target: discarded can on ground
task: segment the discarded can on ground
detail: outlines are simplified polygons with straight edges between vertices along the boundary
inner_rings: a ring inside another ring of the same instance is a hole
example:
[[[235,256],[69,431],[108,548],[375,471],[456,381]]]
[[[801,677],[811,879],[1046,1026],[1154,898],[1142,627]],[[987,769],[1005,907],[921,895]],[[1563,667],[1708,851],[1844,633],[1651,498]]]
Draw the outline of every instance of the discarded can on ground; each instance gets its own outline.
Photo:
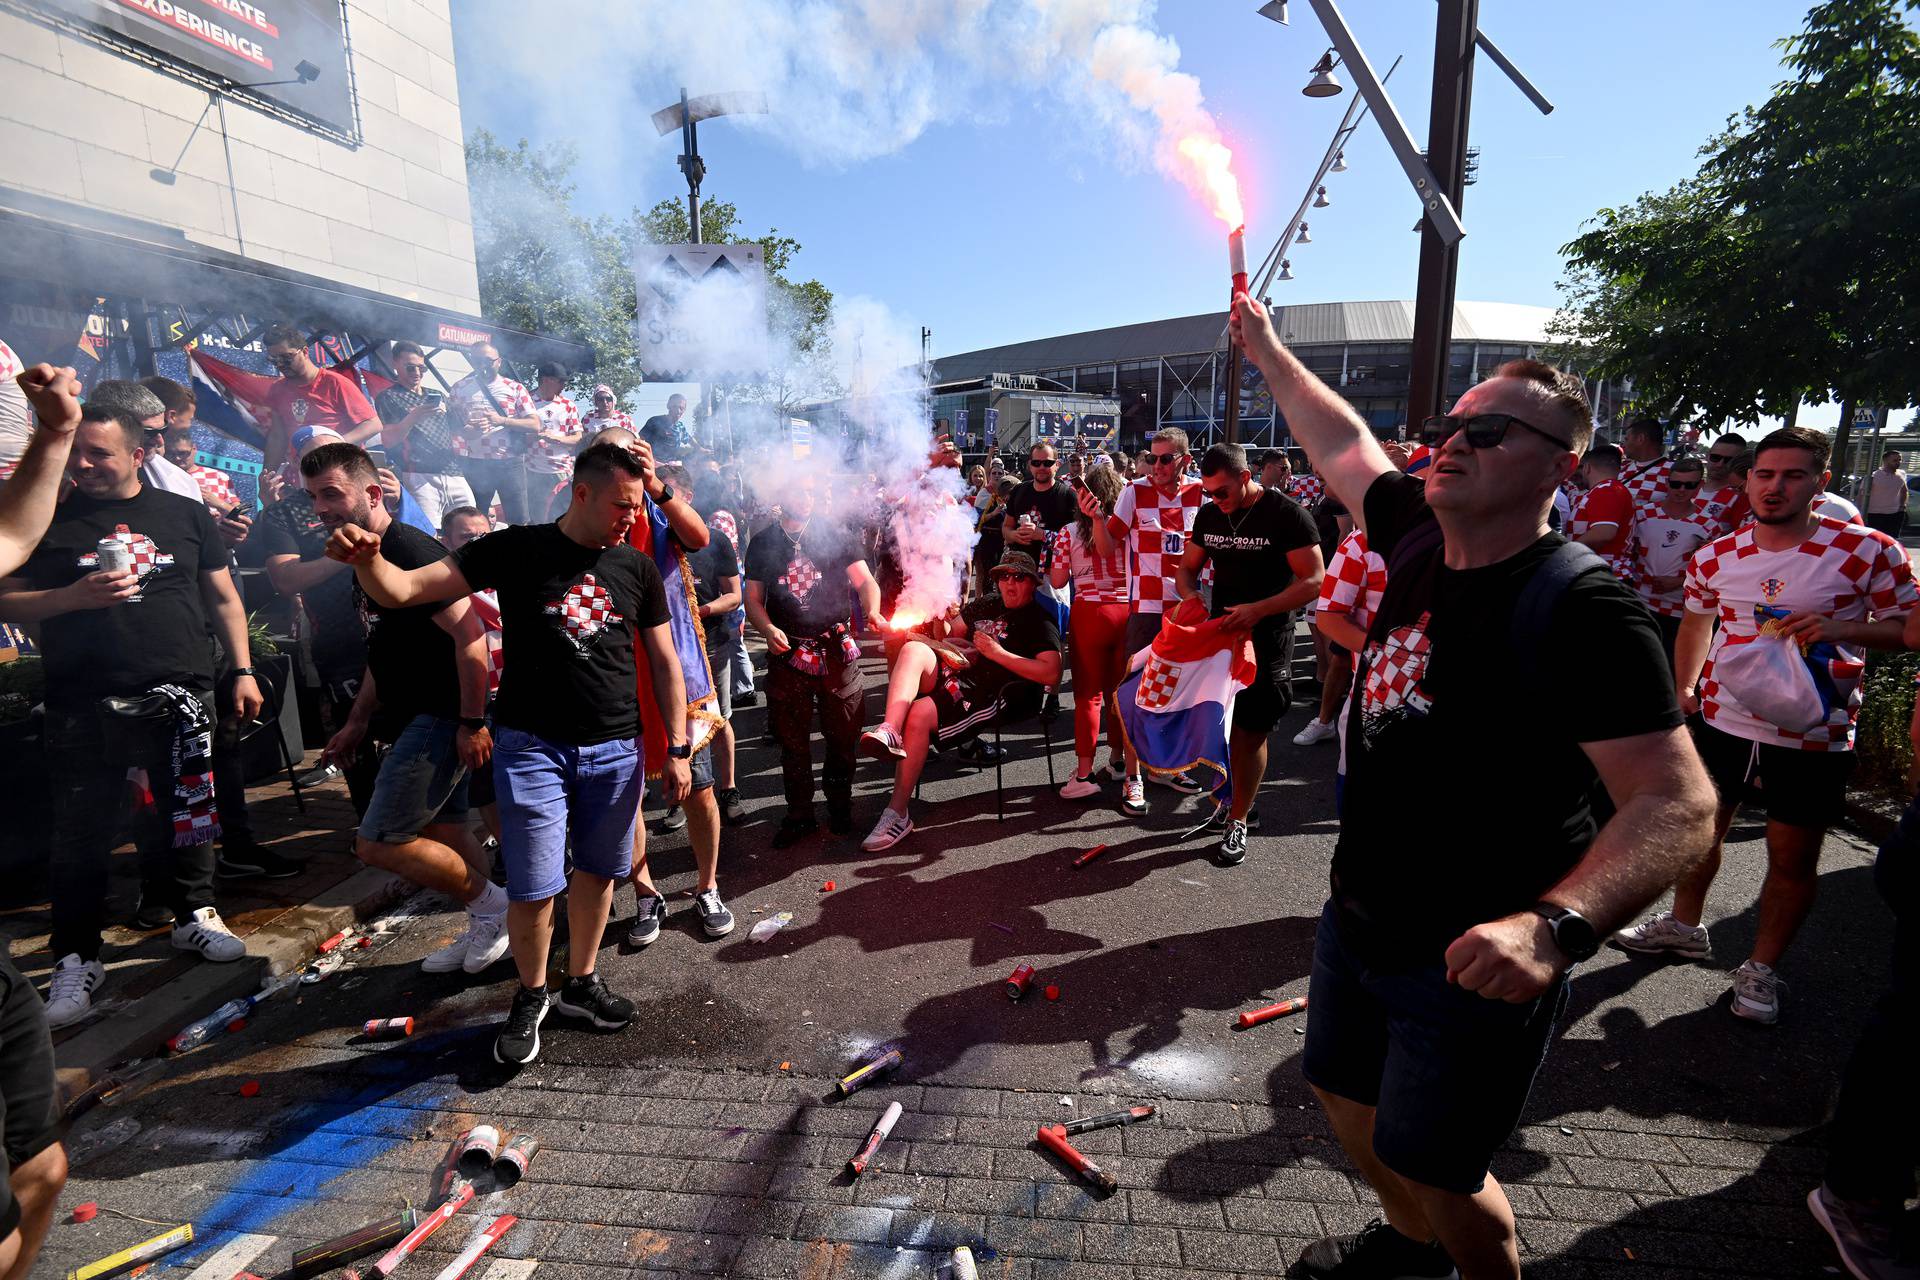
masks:
[[[132,552],[130,546],[116,537],[107,537],[99,540],[96,545],[97,567],[99,571],[112,572],[123,572],[132,568]]]
[[[899,1066],[902,1060],[900,1050],[894,1049],[867,1063],[839,1081],[838,1090],[842,1097],[848,1096],[875,1079]]]
[[[1237,1025],[1244,1029],[1307,1009],[1308,997],[1304,996],[1275,1003],[1256,1009],[1240,1013],[1237,1018]]]
[[[522,1179],[539,1147],[539,1140],[535,1135],[522,1133],[513,1137],[497,1156],[492,1167],[496,1185],[503,1188],[512,1186]]]
[[[192,1242],[194,1233],[191,1224],[185,1224],[121,1251],[66,1273],[65,1280],[104,1280],[108,1277],[123,1274]]]
[[[952,1280],[977,1280],[978,1275],[974,1258],[971,1249],[966,1246],[958,1246],[953,1251],[951,1257],[951,1272]]]
[[[370,1019],[364,1024],[363,1033],[367,1038],[405,1038],[412,1035],[414,1027],[414,1020],[411,1016],[381,1019]]]
[[[486,1124],[480,1124],[471,1129],[462,1140],[459,1152],[455,1161],[455,1167],[462,1175],[471,1178],[486,1172],[492,1168],[499,1153],[501,1135],[496,1127]]]
[[[411,1208],[397,1214],[293,1253],[289,1268],[274,1280],[307,1280],[389,1248],[402,1239],[418,1225],[419,1215]]]
[[[1035,969],[1030,963],[1022,963],[1015,968],[1005,982],[1006,994],[1010,1000],[1018,1001],[1027,993],[1035,976]]]
[[[866,1140],[858,1154],[849,1161],[847,1167],[850,1175],[859,1176],[869,1164],[882,1143],[889,1134],[903,1112],[902,1103],[895,1101],[890,1103]]]

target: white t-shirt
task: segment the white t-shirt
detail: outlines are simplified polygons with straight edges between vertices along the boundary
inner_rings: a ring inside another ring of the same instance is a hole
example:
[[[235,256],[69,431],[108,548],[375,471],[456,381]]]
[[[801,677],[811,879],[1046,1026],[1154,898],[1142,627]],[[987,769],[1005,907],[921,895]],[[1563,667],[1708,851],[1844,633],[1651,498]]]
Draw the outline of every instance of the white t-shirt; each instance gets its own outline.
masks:
[[[1869,476],[1867,484],[1867,511],[1872,514],[1896,514],[1905,511],[1908,502],[1909,492],[1907,473],[1900,469],[1890,472],[1878,467]]]
[[[142,474],[145,482],[161,490],[190,498],[198,502],[204,502],[204,495],[198,480],[157,452],[148,454],[142,465]]]
[[[1862,516],[1859,508],[1848,499],[1830,491],[1824,491],[1814,499],[1811,508],[1814,514],[1835,519],[1840,519],[1853,524],[1862,524]]]
[[[1663,505],[1643,505],[1635,510],[1633,550],[1636,572],[1632,583],[1653,613],[1669,617],[1681,617],[1684,611],[1685,581],[1665,591],[1656,587],[1652,579],[1681,576],[1694,552],[1718,535],[1718,525],[1697,501],[1690,512],[1680,518],[1669,515]]]

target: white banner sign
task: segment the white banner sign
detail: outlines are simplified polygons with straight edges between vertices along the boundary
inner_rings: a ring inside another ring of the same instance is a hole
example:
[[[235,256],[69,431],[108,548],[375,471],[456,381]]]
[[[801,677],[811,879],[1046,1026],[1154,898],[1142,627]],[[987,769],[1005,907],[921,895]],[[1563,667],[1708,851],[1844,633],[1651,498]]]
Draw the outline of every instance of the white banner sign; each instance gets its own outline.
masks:
[[[634,265],[637,294],[637,348],[645,373],[651,379],[699,380],[756,377],[768,369],[766,289],[761,247],[757,244],[677,245],[641,245],[635,246]]]

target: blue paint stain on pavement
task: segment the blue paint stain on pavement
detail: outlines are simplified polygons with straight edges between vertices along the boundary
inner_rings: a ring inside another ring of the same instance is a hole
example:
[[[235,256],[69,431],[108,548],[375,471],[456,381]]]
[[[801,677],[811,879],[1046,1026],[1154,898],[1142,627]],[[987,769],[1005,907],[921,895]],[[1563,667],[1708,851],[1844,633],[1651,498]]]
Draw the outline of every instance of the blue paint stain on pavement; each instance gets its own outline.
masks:
[[[460,1089],[450,1080],[422,1082],[405,1089],[405,1105],[374,1105],[394,1102],[394,1089],[358,1088],[345,1092],[340,1101],[310,1104],[275,1123],[275,1135],[288,1140],[260,1158],[248,1160],[242,1177],[195,1217],[195,1241],[191,1248],[167,1259],[167,1270],[188,1271],[239,1234],[268,1233],[281,1218],[309,1204],[325,1199],[325,1188],[338,1179],[355,1174],[392,1149],[417,1137],[432,1111]]]

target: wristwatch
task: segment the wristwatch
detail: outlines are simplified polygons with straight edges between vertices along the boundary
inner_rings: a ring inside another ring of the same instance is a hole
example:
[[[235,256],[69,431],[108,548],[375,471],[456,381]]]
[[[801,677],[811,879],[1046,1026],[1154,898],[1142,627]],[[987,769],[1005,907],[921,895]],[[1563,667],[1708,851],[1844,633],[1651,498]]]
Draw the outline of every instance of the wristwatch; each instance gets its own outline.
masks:
[[[693,752],[692,752],[691,742],[676,745],[669,745],[667,752],[668,757],[672,759],[689,760]]]
[[[484,717],[458,717],[457,722],[460,727],[477,732],[488,728],[487,722]]]
[[[663,481],[660,495],[654,500],[657,505],[663,505],[674,500],[676,493],[671,484]]]
[[[1542,900],[1530,909],[1548,922],[1556,946],[1575,963],[1592,958],[1599,950],[1600,940],[1591,922],[1572,909]]]
[[[236,678],[241,676],[252,677],[256,675],[256,669],[250,666],[232,668],[230,674]]]

